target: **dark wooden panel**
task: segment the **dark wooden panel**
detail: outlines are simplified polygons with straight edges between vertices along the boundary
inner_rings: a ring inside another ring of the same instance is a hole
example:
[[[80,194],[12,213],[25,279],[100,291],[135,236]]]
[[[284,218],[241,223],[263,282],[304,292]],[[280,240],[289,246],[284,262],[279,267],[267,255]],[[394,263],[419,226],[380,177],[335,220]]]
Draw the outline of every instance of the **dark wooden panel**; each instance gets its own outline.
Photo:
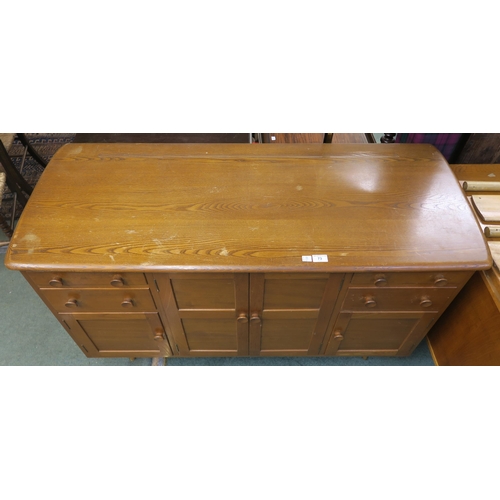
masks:
[[[78,133],[73,142],[80,143],[250,143],[250,133]]]

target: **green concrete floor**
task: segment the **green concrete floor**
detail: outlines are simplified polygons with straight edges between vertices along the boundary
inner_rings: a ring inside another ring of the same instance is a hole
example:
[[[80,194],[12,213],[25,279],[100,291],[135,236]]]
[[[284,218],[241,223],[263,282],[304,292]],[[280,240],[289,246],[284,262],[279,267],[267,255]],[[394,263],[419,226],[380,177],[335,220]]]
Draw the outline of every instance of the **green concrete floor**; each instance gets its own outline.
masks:
[[[4,267],[4,253],[0,253],[0,366],[151,366],[152,358],[138,358],[131,362],[129,358],[101,358],[97,359],[87,358],[81,351],[19,272],[9,270]],[[180,358],[169,358],[167,366],[328,366],[434,366],[426,341],[423,341],[409,358],[390,358],[374,357],[366,359],[345,357],[321,358],[199,358],[194,359]]]

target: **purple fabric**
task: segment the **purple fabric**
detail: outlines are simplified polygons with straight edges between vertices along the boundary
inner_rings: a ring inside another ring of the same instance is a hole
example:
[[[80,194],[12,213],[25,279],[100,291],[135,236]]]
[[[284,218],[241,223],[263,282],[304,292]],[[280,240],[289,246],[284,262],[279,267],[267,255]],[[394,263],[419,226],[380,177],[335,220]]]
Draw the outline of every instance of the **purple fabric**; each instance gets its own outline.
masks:
[[[397,134],[395,142],[400,143],[425,143],[434,145],[443,155],[448,160],[449,160],[459,141],[462,135],[463,134],[426,134],[406,133],[404,134]]]

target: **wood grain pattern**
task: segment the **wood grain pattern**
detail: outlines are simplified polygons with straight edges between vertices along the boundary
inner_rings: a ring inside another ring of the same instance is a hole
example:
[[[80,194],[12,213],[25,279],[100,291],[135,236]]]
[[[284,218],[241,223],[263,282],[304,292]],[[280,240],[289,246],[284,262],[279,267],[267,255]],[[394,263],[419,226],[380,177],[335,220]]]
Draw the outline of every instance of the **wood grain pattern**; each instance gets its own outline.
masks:
[[[46,271],[201,271],[250,272],[256,269],[284,272],[339,272],[389,270],[464,270],[485,269],[491,266],[491,260],[471,209],[445,161],[436,149],[429,145],[297,144],[220,145],[178,144],[71,144],[61,148],[45,170],[17,227],[5,261],[10,269]],[[326,253],[330,261],[321,264],[302,262],[301,256]]]

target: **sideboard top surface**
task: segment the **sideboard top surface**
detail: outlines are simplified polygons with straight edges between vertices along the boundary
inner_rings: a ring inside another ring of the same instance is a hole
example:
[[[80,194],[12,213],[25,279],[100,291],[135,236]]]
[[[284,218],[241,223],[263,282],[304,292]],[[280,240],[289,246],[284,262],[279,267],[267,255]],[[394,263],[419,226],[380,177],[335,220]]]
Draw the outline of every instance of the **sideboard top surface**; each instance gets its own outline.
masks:
[[[5,260],[7,267],[18,270],[105,271],[111,270],[208,271],[250,272],[255,271],[309,271],[344,272],[375,270],[401,270],[420,271],[440,269],[474,270],[491,268],[491,259],[484,238],[456,179],[445,160],[435,148],[427,145],[383,144],[68,144],[59,150],[46,168],[19,221]],[[302,256],[327,255],[329,262],[302,262]]]

